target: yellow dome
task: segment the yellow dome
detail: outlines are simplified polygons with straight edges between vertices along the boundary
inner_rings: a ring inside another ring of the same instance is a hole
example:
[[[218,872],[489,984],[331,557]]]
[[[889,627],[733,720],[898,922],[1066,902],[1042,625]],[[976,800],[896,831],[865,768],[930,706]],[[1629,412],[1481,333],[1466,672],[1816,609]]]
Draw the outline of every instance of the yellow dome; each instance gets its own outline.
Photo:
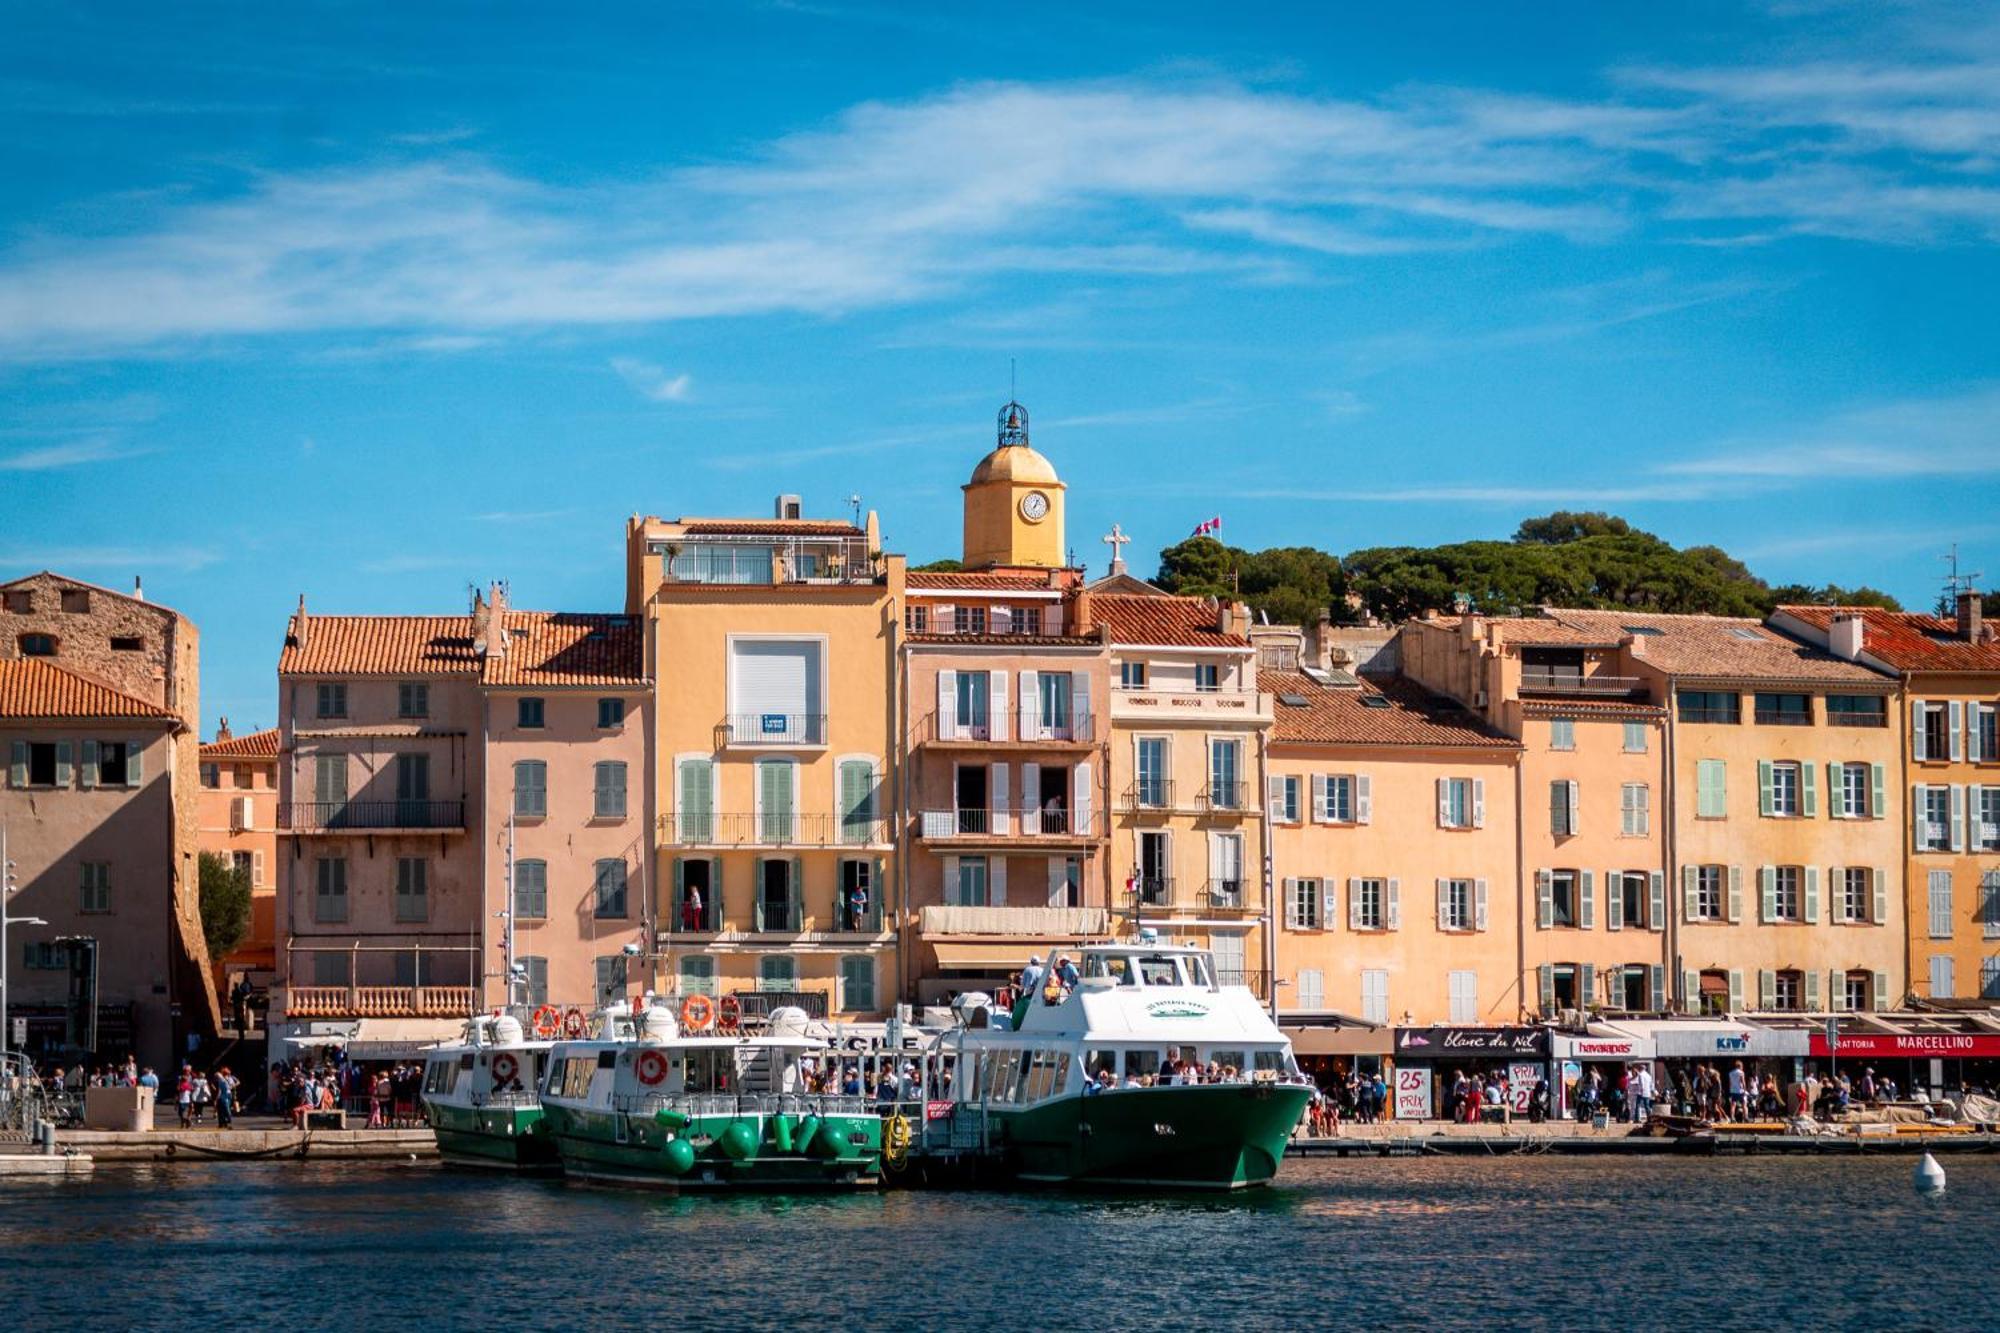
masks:
[[[1051,461],[1028,445],[1006,445],[995,449],[978,464],[971,477],[971,484],[999,481],[1053,485],[1061,484]]]

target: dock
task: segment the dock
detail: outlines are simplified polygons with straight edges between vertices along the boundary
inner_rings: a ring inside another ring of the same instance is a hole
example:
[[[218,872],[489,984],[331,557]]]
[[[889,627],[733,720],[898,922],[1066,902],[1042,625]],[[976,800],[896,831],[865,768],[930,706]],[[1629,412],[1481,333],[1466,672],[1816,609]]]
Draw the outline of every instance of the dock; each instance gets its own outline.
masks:
[[[1506,1125],[1386,1124],[1346,1126],[1338,1136],[1293,1138],[1287,1153],[1292,1157],[1514,1156],[1519,1155],[1610,1156],[1891,1155],[2000,1153],[2000,1133],[1947,1129],[1861,1134],[1848,1133],[1792,1134],[1715,1128],[1682,1135],[1651,1134],[1624,1124],[1599,1129],[1571,1122]]]
[[[52,1154],[10,1152],[0,1154],[0,1180],[35,1177],[42,1178],[89,1175],[94,1167],[94,1159],[88,1154]]]
[[[435,1160],[438,1154],[435,1136],[429,1128],[300,1130],[288,1128],[249,1128],[241,1129],[156,1129],[148,1131],[60,1130],[56,1139],[60,1149],[73,1149],[104,1162],[147,1161],[207,1161]]]

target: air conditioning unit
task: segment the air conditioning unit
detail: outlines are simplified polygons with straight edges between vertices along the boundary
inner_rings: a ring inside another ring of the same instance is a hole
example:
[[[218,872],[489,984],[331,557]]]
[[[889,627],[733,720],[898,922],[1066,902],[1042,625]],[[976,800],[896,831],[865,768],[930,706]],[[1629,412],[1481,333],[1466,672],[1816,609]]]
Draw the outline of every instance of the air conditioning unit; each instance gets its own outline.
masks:
[[[802,498],[794,493],[777,496],[775,504],[775,517],[781,520],[797,520],[802,518]]]
[[[1579,1010],[1573,1008],[1561,1010],[1558,1016],[1558,1021],[1560,1026],[1572,1028],[1580,1028],[1583,1024],[1583,1013]]]
[[[1488,696],[1487,691],[1483,690],[1474,691],[1473,700],[1473,706],[1476,708],[1483,708],[1487,706],[1488,700]]]

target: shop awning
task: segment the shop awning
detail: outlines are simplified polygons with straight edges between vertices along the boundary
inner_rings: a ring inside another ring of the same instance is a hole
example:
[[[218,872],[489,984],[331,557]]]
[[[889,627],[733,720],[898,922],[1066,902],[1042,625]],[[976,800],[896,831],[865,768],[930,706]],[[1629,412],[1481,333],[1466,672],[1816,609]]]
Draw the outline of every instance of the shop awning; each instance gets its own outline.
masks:
[[[1392,1050],[1391,1031],[1385,1026],[1375,1026],[1357,1021],[1326,1024],[1281,1024],[1281,1032],[1291,1042],[1295,1055],[1388,1055]]]
[[[1648,1061],[1658,1057],[1657,1045],[1653,1038],[1645,1035],[1622,1031],[1616,1026],[1605,1023],[1591,1023],[1584,1034],[1560,1032],[1552,1034],[1552,1055],[1558,1059],[1591,1062]]]
[[[1018,972],[1026,965],[1031,955],[1039,955],[1047,962],[1051,953],[1076,947],[1073,939],[1059,939],[1045,942],[1027,938],[1017,938],[1004,941],[977,941],[939,940],[933,942],[939,970],[962,970],[986,972]]]
[[[1803,1057],[1808,1054],[1808,1033],[1802,1029],[1777,1029],[1741,1020],[1689,1018],[1661,1020],[1622,1020],[1601,1024],[1601,1031],[1627,1034],[1653,1042],[1657,1059],[1702,1059]]]
[[[464,1021],[459,1019],[363,1018],[358,1022],[356,1034],[345,1043],[349,1058],[363,1060],[391,1060],[417,1058],[428,1047],[458,1039],[464,1031]]]
[[[1839,1017],[1838,1051],[1832,1050],[1823,1026],[1809,1032],[1810,1054],[1821,1057],[1833,1054],[1843,1059],[1913,1058],[1918,1059],[2000,1059],[2000,1026],[1980,1015],[1910,1014],[1867,1013]]]

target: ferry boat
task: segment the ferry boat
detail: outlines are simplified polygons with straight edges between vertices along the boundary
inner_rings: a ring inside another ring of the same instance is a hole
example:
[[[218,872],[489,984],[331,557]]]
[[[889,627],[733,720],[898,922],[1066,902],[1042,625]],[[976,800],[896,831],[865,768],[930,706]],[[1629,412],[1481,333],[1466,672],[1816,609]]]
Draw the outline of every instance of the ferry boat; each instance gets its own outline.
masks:
[[[931,1107],[924,1133],[925,1150],[948,1145],[996,1160],[1019,1181],[1049,1184],[1230,1190],[1266,1185],[1276,1173],[1290,1136],[1313,1095],[1286,1039],[1249,988],[1219,984],[1207,950],[1143,941],[1083,946],[1075,989],[1022,997],[1010,1017],[973,1005],[966,1023],[940,1036],[928,1064],[949,1077],[949,1107]],[[1176,1060],[1195,1072],[1169,1071]]]
[[[862,1097],[808,1093],[802,1062],[831,1047],[807,1033],[805,1012],[785,1007],[772,1012],[765,1035],[688,1035],[665,1005],[642,1006],[636,1015],[620,1004],[608,1009],[598,1038],[556,1043],[550,1050],[540,1100],[566,1176],[673,1190],[838,1189],[872,1186],[880,1181],[884,1119]]]
[[[434,1131],[441,1156],[451,1164],[554,1170],[557,1164],[553,1141],[546,1132],[538,1089],[550,1041],[527,1039],[521,1022],[508,1014],[472,1017],[460,1042],[433,1047],[427,1054],[422,1096],[426,1119]]]

